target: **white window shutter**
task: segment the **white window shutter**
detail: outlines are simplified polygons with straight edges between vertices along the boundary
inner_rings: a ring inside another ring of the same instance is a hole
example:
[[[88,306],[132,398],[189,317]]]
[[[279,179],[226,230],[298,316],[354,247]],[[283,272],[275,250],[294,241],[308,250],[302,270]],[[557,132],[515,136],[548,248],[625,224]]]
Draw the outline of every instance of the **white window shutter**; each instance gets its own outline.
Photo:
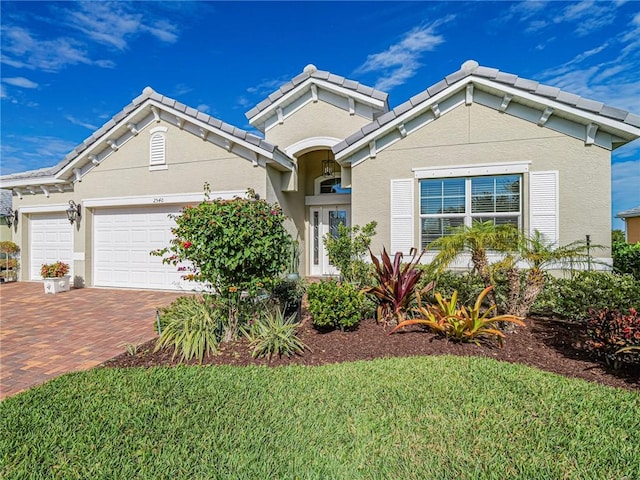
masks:
[[[530,232],[532,235],[536,229],[543,235],[546,241],[551,242],[557,245],[559,241],[559,198],[558,171],[546,171],[542,172],[529,172],[529,190]]]
[[[151,136],[150,142],[150,165],[162,165],[166,163],[165,152],[165,135],[161,133],[156,133]]]
[[[390,256],[399,251],[407,256],[414,245],[414,179],[410,179],[395,179],[391,180],[390,209],[391,216],[390,221],[390,239],[391,243],[390,248]]]

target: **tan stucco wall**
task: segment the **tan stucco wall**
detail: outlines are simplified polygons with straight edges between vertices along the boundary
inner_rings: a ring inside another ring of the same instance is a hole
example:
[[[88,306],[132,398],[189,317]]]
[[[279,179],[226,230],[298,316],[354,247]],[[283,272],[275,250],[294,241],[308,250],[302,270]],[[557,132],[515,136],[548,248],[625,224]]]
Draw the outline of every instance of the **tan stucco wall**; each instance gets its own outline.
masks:
[[[625,219],[626,229],[626,238],[627,242],[631,244],[635,243],[640,242],[640,217],[634,217]]]
[[[74,191],[61,193],[52,190],[49,199],[42,192],[35,195],[26,193],[21,200],[14,196],[14,209],[30,206],[67,205],[70,199],[81,205],[88,199],[143,196],[193,193],[202,192],[204,183],[208,182],[212,191],[243,191],[251,187],[262,196],[266,196],[266,173],[264,168],[253,166],[251,162],[165,122],[151,124],[83,177],[81,182],[74,183]],[[92,209],[83,209],[81,222],[74,226],[74,253],[84,253],[84,260],[74,260],[74,273],[82,278],[87,285],[91,284],[90,271],[92,248]],[[149,130],[158,126],[167,127],[166,138],[166,155],[168,170],[149,171]],[[28,223],[29,215],[21,212],[18,230],[14,238],[20,239],[23,266],[29,264],[29,244]],[[28,268],[24,267],[22,271],[22,280],[28,280]]]
[[[474,103],[470,106],[460,106],[377,154],[376,158],[370,158],[352,168],[352,207],[353,223],[362,225],[374,219],[378,221],[377,234],[371,247],[375,250],[390,246],[390,179],[414,178],[413,168],[527,161],[531,161],[530,171],[559,170],[559,216],[561,244],[584,239],[586,234],[590,234],[593,243],[607,246],[606,250],[598,252],[598,256],[609,257],[611,221],[610,216],[610,152],[597,146],[585,146],[584,142],[480,105]],[[419,247],[419,184],[415,179],[415,245]],[[523,221],[525,230],[529,229],[528,192],[528,179],[525,173],[523,185],[524,212]]]
[[[345,138],[356,131],[370,121],[357,115],[351,115],[346,111],[321,101],[306,104],[296,112],[285,118],[283,124],[275,126],[266,131],[265,138],[268,142],[277,145],[283,150],[295,143],[308,138],[317,137],[331,137],[339,139]]]

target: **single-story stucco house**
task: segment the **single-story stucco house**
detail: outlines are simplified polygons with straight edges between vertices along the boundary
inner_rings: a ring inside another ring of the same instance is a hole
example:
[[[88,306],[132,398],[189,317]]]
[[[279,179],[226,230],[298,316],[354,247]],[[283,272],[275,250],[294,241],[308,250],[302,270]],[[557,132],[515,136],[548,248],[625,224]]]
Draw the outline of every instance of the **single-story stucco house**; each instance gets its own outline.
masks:
[[[610,262],[611,200],[611,151],[640,137],[640,116],[468,60],[455,72],[390,111],[387,93],[309,66],[245,114],[253,127],[265,135],[262,139],[148,88],[54,167],[0,177],[0,187],[13,191],[13,207],[18,213],[12,236],[22,249],[22,280],[38,280],[41,263],[61,260],[71,264],[76,285],[168,289],[180,288],[179,273],[148,253],[170,243],[172,219],[168,215],[203,199],[203,183],[210,183],[213,198],[243,195],[249,186],[265,199],[279,203],[290,220],[289,227],[302,246],[300,272],[310,277],[336,273],[323,248],[322,236],[341,222],[362,225],[375,219],[379,226],[371,249],[408,252],[411,247],[423,248],[454,226],[482,219],[515,224],[526,232],[540,230],[549,240],[564,244],[590,236],[593,243],[608,246],[600,255]],[[71,225],[65,213],[72,201],[79,209],[79,218]]]
[[[631,244],[640,242],[640,206],[634,208],[620,212],[615,217],[620,218],[625,222],[625,238],[626,242]]]

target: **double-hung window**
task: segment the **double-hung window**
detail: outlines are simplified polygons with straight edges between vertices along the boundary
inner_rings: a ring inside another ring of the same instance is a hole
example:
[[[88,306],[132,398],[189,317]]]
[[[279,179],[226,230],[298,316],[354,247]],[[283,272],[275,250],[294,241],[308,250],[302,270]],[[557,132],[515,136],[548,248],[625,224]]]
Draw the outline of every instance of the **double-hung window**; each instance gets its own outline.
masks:
[[[449,234],[453,228],[463,225],[471,226],[474,221],[480,222],[491,221],[495,224],[512,224],[519,228],[522,226],[521,175],[488,176],[432,179],[420,179],[420,205],[421,243],[423,249],[436,239]]]

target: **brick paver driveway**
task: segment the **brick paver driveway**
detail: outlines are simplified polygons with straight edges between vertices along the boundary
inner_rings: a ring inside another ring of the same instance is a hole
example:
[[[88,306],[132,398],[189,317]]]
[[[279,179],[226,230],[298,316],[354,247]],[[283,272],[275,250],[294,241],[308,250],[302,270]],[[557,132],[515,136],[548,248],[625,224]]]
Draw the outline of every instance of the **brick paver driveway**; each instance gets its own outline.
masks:
[[[140,343],[155,337],[153,326],[156,308],[170,304],[181,293],[151,291],[84,288],[52,295],[46,295],[41,282],[18,282],[0,285],[0,398],[4,398],[67,372],[89,369],[124,351],[123,343]]]

